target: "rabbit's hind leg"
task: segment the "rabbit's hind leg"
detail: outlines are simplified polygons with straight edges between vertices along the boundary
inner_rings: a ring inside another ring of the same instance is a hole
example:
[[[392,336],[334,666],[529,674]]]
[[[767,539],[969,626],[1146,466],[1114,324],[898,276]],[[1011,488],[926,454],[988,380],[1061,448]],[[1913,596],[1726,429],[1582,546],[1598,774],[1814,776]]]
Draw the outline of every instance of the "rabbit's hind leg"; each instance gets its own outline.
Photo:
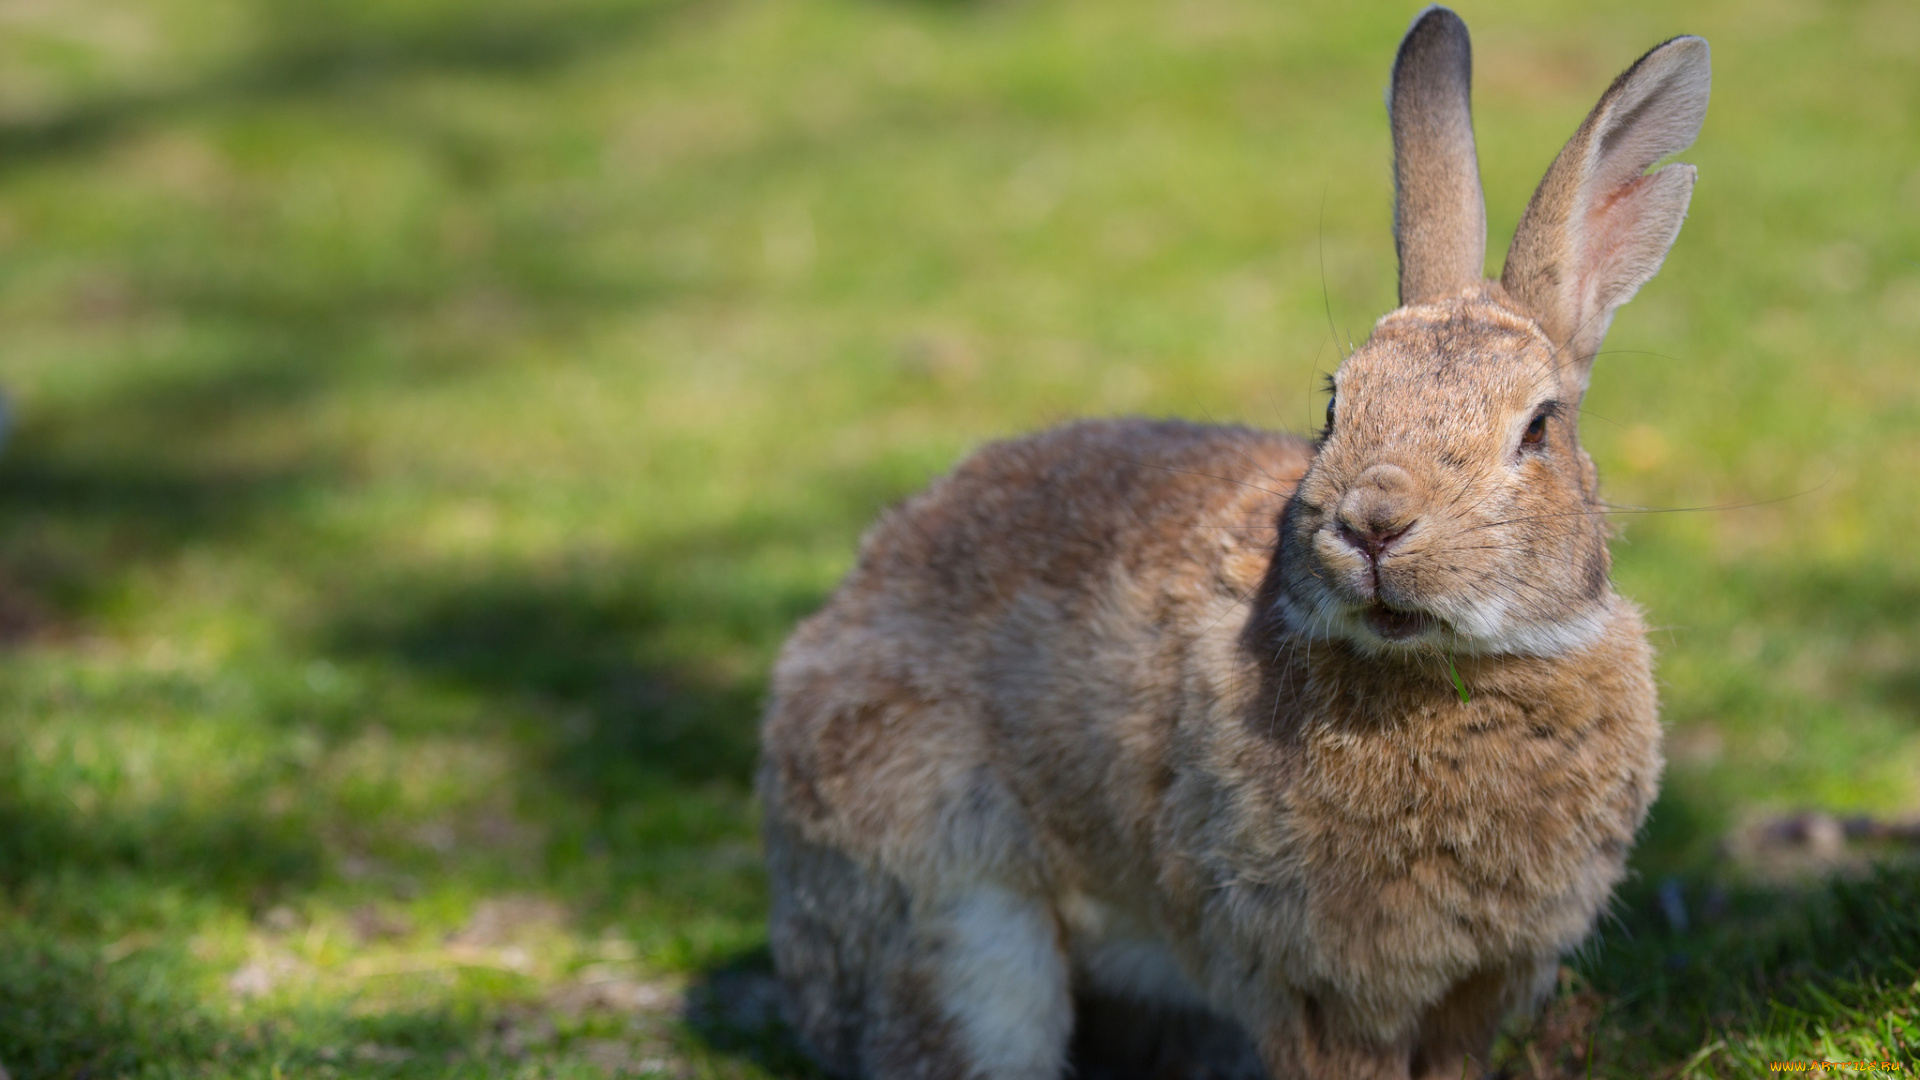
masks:
[[[838,1075],[888,1080],[1053,1080],[1063,1074],[1073,1019],[1066,963],[1051,914],[1043,903],[1001,886],[981,883],[955,890],[941,901],[916,900],[898,879],[860,865],[840,852],[800,840],[776,825],[769,825],[767,843],[774,898],[770,938],[792,1022],[820,1064]]]
[[[764,831],[772,898],[768,940],[782,987],[786,1015],[810,1053],[829,1073],[848,1078],[862,1075],[862,1040],[867,1030],[873,978],[908,926],[908,893],[896,879],[867,871],[840,851],[800,839],[770,815]]]
[[[1044,903],[997,884],[975,883],[955,892],[920,915],[891,956],[872,1011],[867,1060],[875,1077],[988,1078],[995,1080],[1055,1080],[1064,1073],[1073,1021],[1068,969],[1053,916]]]

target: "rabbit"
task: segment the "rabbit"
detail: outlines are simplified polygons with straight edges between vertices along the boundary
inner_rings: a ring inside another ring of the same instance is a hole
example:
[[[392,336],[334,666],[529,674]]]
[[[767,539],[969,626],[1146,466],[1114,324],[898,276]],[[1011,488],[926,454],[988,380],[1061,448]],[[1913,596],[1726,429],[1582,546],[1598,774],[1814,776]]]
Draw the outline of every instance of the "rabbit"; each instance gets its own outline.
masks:
[[[1554,161],[1524,212],[1498,281],[1483,278],[1486,225],[1470,113],[1470,38],[1456,14],[1435,6],[1418,15],[1399,48],[1389,91],[1400,304],[1336,370],[1325,429],[1312,439],[1245,428],[1138,419],[1092,420],[985,447],[872,526],[843,585],[786,643],[772,676],[757,783],[771,886],[770,947],[793,1027],[824,1068],[847,1077],[1042,1080],[1067,1073],[1081,1000],[1130,1001],[1146,1019],[1210,1018],[1228,1027],[1273,1080],[1478,1076],[1504,1019],[1537,1005],[1618,884],[1664,768],[1651,654],[1639,610],[1614,591],[1596,469],[1577,441],[1578,409],[1610,318],[1662,264],[1684,219],[1697,173],[1682,163],[1646,170],[1695,141],[1709,97],[1709,47],[1680,36],[1651,49],[1614,81]]]

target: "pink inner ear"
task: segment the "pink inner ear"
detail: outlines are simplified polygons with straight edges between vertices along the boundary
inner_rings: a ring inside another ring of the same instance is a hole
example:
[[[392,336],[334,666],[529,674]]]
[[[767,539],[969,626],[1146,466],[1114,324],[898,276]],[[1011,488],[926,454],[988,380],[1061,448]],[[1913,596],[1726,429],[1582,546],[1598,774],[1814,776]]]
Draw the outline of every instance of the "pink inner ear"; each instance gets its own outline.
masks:
[[[1580,280],[1582,319],[1607,319],[1606,310],[1626,300],[1644,279],[1656,270],[1664,254],[1666,240],[1657,213],[1650,212],[1649,195],[1657,190],[1656,179],[1661,173],[1641,174],[1591,202],[1583,223]]]

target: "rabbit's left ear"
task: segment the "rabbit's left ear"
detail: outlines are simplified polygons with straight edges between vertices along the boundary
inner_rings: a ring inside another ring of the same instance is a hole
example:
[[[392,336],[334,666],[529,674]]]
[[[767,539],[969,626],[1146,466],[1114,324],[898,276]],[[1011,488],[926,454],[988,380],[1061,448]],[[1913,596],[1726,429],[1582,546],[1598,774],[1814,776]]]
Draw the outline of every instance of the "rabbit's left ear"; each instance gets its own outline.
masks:
[[[1501,280],[1508,293],[1526,307],[1576,369],[1583,385],[1615,311],[1656,273],[1682,227],[1696,175],[1694,167],[1675,164],[1647,174],[1646,169],[1660,159],[1692,145],[1704,120],[1710,89],[1709,47],[1705,39],[1677,37],[1654,48],[1616,79],[1550,167],[1518,225]]]

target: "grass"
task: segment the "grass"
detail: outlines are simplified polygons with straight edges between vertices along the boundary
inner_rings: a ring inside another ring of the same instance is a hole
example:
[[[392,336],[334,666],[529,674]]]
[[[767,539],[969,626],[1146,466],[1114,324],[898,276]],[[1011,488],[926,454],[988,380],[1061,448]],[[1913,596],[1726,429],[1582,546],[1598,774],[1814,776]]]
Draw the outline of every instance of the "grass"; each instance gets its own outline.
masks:
[[[83,0],[0,11],[0,376],[10,416],[0,493],[0,1061],[13,1077],[805,1075],[762,997],[765,899],[748,788],[764,673],[784,633],[833,588],[866,521],[981,441],[1078,415],[1137,412],[1312,428],[1316,378],[1393,298],[1383,77],[1411,7],[1235,0]],[[1920,879],[1901,867],[1835,879],[1774,877],[1721,854],[1734,829],[1789,810],[1894,816],[1920,809],[1920,522],[1920,217],[1920,15],[1906,2],[1489,3],[1461,8],[1479,35],[1477,114],[1496,251],[1547,161],[1612,75],[1652,42],[1690,31],[1714,42],[1717,79],[1691,218],[1664,272],[1618,319],[1583,425],[1614,500],[1637,506],[1739,508],[1624,516],[1616,575],[1656,623],[1672,763],[1631,883],[1541,1024],[1504,1048],[1511,1075],[1579,1075],[1614,1076],[1751,1076],[1772,1059],[1914,1059],[1920,1052]]]

